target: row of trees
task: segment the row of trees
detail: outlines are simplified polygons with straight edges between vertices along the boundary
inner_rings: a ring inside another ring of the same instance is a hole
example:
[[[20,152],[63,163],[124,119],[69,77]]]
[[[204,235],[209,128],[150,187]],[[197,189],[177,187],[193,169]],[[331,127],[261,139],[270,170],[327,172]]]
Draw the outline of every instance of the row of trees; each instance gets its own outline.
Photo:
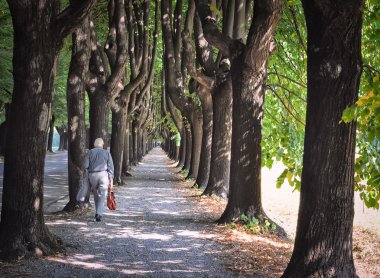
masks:
[[[54,120],[66,127],[69,161],[69,201],[64,210],[71,211],[78,207],[75,197],[83,178],[82,162],[85,150],[96,137],[108,138],[110,132],[110,146],[115,165],[115,181],[120,184],[130,165],[134,165],[151,146],[154,138],[163,140],[164,147],[172,158],[178,157],[179,165],[205,194],[228,198],[228,204],[219,222],[226,223],[238,220],[242,216],[270,221],[261,204],[261,166],[271,167],[275,158],[282,161],[286,168],[278,180],[279,187],[285,180],[302,191],[295,248],[284,277],[330,276],[355,277],[352,255],[352,232],[354,183],[368,206],[376,207],[380,196],[378,170],[379,137],[376,132],[379,120],[378,97],[379,71],[372,49],[376,43],[377,2],[367,0],[362,28],[364,1],[321,1],[239,0],[150,1],[122,0],[100,1],[97,5],[94,0],[73,0],[61,9],[58,1],[23,4],[19,1],[8,1],[13,23],[13,89],[11,109],[7,108],[3,205],[0,229],[0,248],[4,257],[10,258],[33,253],[49,253],[60,244],[45,226],[43,218],[43,166],[49,127],[53,130]],[[359,159],[354,173],[356,118],[359,118]],[[363,66],[361,52],[362,30],[365,53],[364,78],[360,79]],[[172,138],[178,132],[181,136],[181,146],[177,148]],[[359,85],[364,93],[358,101]],[[63,39],[72,33],[71,43]],[[65,56],[71,62],[65,66]],[[60,104],[66,102],[67,110]],[[361,182],[369,178],[367,185]]]
[[[286,157],[288,167],[279,178],[279,186],[287,178],[289,182],[301,191],[301,198],[295,246],[291,260],[283,276],[288,277],[334,276],[339,277],[356,277],[352,254],[352,236],[356,123],[351,122],[356,116],[346,117],[357,105],[362,67],[361,44],[364,1],[302,1],[303,12],[293,3],[285,4],[285,14],[290,17],[279,27],[283,30],[291,26],[291,33],[295,35],[300,53],[289,57],[287,42],[293,47],[292,38],[286,41],[286,34],[275,36],[283,7],[283,1],[212,1],[196,0],[185,3],[181,0],[174,2],[161,0],[162,31],[164,48],[164,80],[162,112],[171,118],[161,131],[165,141],[164,147],[172,158],[179,157],[179,164],[188,174],[187,179],[194,178],[196,187],[205,188],[203,195],[216,195],[228,198],[227,206],[218,223],[226,223],[239,220],[241,216],[272,222],[266,215],[261,203],[261,169],[272,157],[263,157],[262,146],[269,146],[262,142],[264,105],[267,90],[272,93],[282,105],[281,109],[269,106],[264,113],[275,120],[278,112],[285,111],[304,128],[304,150],[300,165],[296,165],[295,158],[301,154],[291,154],[294,145],[276,142],[277,148],[289,154],[279,157]],[[292,97],[305,104],[306,100],[294,87],[303,88],[307,93],[306,122],[303,113],[293,106]],[[179,150],[172,139],[177,131],[183,139]],[[285,143],[291,141],[294,134],[288,121]],[[269,59],[274,52],[276,60],[284,61],[284,65],[270,64]],[[379,193],[377,186],[371,193],[377,205]],[[281,120],[275,123],[271,133],[284,126]],[[265,138],[273,142],[278,135],[267,133]],[[286,70],[289,63],[295,72],[290,75]],[[307,84],[302,71],[307,69]],[[270,77],[271,73],[276,79],[275,83]],[[301,68],[307,60],[307,68]],[[289,80],[292,86],[285,85]],[[371,115],[378,117],[377,112]]]
[[[60,1],[28,3],[24,4],[20,1],[9,1],[8,5],[13,24],[13,91],[10,112],[5,122],[7,128],[5,146],[4,184],[0,233],[0,250],[3,258],[12,259],[25,255],[48,254],[61,247],[61,241],[50,233],[44,223],[43,212],[43,179],[46,148],[51,145],[55,122],[62,123],[57,129],[61,137],[61,148],[68,148],[69,201],[63,210],[68,211],[76,210],[80,205],[76,200],[77,193],[82,183],[84,174],[82,166],[86,149],[91,148],[95,138],[102,137],[110,145],[115,167],[115,182],[121,184],[122,173],[126,174],[131,164],[135,165],[152,146],[158,114],[153,93],[153,86],[158,37],[158,4],[150,1],[113,0],[96,4],[95,0],[80,1],[73,0],[61,9]],[[66,71],[65,100],[55,98],[54,109],[52,110],[54,91],[58,89],[62,80],[55,81],[56,72],[65,60],[57,59],[71,47],[69,67]],[[88,115],[89,127],[88,133],[86,126],[86,115]],[[66,124],[62,119],[62,114],[67,115]],[[64,39],[71,34],[71,42]],[[112,122],[108,119],[112,113]],[[59,104],[66,103],[66,108]],[[105,36],[103,30],[108,30]]]

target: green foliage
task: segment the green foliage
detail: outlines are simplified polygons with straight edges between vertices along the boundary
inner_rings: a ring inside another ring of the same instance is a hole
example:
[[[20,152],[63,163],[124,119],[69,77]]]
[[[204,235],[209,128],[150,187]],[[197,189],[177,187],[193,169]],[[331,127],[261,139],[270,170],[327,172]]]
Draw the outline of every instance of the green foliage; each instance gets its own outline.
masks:
[[[242,214],[240,218],[240,220],[243,224],[243,229],[249,233],[255,233],[253,234],[260,233],[267,233],[271,231],[275,231],[277,227],[276,226],[276,225],[271,223],[268,219],[258,219],[254,217],[251,218],[244,214]]]
[[[380,61],[378,55],[378,47],[380,43],[380,3],[376,1],[367,0],[364,13],[362,47],[362,52],[364,68],[360,84],[359,99],[351,106],[346,108],[343,113],[341,124],[357,121],[357,151],[355,163],[355,190],[360,193],[360,197],[364,202],[367,207],[379,209],[380,193],[380,93]]]
[[[189,172],[189,170],[187,169],[183,169],[179,171],[179,173],[184,174],[186,174],[186,176]]]
[[[228,223],[226,226],[227,229],[232,229],[236,228],[236,224],[234,223]]]
[[[169,112],[164,116],[166,117],[161,118],[161,119],[160,123],[165,127],[169,129],[169,131],[173,133],[177,133],[178,131],[178,130]]]
[[[307,92],[306,83],[306,54],[305,50],[306,36],[305,24],[300,1],[292,1],[292,3],[288,2],[284,10],[283,17],[278,26],[275,38],[277,46],[277,50],[271,58],[268,70],[269,74],[267,83],[268,85],[265,102],[263,127],[262,156],[262,165],[270,169],[275,162],[281,163],[286,167],[277,180],[276,186],[280,188],[286,180],[296,190],[300,190],[301,182],[303,147],[306,110],[306,96]]]
[[[212,12],[221,17],[222,17],[222,13],[215,5],[209,4],[209,7]]]
[[[301,181],[305,115],[306,115],[306,54],[305,50],[306,42],[306,26],[300,1],[294,0],[286,2],[282,19],[277,29],[275,38],[277,50],[271,58],[269,66],[268,86],[265,102],[265,109],[263,127],[263,141],[262,146],[263,150],[262,165],[271,168],[276,161],[281,162],[286,167],[277,180],[276,186],[280,187],[287,181],[296,191],[300,189]],[[364,13],[362,50],[364,69],[360,85],[360,97],[354,105],[346,109],[343,114],[341,124],[357,120],[357,153],[355,167],[355,189],[360,195],[367,207],[379,208],[380,190],[380,180],[379,176],[380,164],[380,93],[380,61],[377,54],[380,43],[380,2],[372,0],[367,0]]]
[[[67,123],[67,101],[66,96],[67,84],[67,80],[70,63],[71,57],[71,36],[65,40],[64,48],[60,51],[58,59],[58,64],[56,76],[55,81],[55,88],[53,102],[53,113],[56,119],[55,125],[60,126]]]
[[[13,50],[13,29],[12,22],[9,9],[6,1],[1,1],[0,4],[0,69],[0,123],[4,121],[5,117],[4,110],[4,104],[11,102],[13,87],[12,64]]]
[[[192,189],[200,189],[200,187],[196,182],[192,187]]]

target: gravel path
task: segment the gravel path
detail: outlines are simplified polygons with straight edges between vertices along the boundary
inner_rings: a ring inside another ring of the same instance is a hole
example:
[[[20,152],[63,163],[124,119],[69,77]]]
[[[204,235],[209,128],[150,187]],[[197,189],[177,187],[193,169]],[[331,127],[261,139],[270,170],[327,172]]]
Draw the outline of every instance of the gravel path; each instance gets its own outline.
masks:
[[[209,235],[205,232],[213,220],[197,209],[184,187],[189,185],[182,182],[177,170],[161,149],[156,148],[131,172],[133,177],[127,179],[127,186],[119,187],[115,190],[118,208],[114,213],[107,209],[103,222],[98,223],[93,220],[93,211],[81,216],[53,215],[47,215],[46,221],[51,231],[63,238],[64,241],[72,244],[67,255],[61,255],[37,260],[23,261],[17,266],[0,265],[0,277],[143,277],[234,277],[233,273],[229,272],[218,259],[219,247],[215,242],[208,239]]]

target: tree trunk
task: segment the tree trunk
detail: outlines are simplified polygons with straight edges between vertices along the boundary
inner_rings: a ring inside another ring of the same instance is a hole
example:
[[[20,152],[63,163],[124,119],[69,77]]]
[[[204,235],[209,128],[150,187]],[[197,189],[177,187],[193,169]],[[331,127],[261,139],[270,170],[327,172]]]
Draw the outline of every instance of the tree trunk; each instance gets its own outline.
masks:
[[[68,135],[67,128],[66,124],[64,124],[59,127],[56,128],[58,132],[60,137],[59,148],[58,150],[61,151],[67,150],[68,148]]]
[[[91,48],[89,26],[89,19],[86,19],[82,26],[75,31],[72,36],[73,45],[72,46],[72,54],[67,83],[67,105],[68,127],[68,168],[69,190],[69,203],[64,207],[63,211],[73,211],[79,207],[79,203],[75,198],[83,182],[84,171],[83,166],[83,162],[85,154],[86,144],[85,108],[85,89],[91,52]]]
[[[232,82],[236,89],[233,91],[233,115],[231,159],[231,170],[229,195],[227,207],[219,222],[230,222],[240,218],[243,213],[249,217],[262,218],[265,216],[262,206],[261,197],[261,126],[263,111],[265,77],[256,76],[246,68],[243,67],[243,60],[238,59],[232,66],[231,70],[232,74]],[[241,84],[251,84],[248,82],[253,82],[260,85],[255,87],[255,91],[251,91],[247,85],[243,87]],[[266,64],[262,67],[266,70]]]
[[[181,134],[180,155],[179,160],[177,167],[184,167],[185,163],[186,153],[186,138],[187,140],[185,128],[184,126],[181,133]]]
[[[122,182],[122,178],[121,180],[122,171],[124,147],[124,143],[125,139],[124,139],[127,121],[126,123],[126,113],[127,107],[118,107],[118,109],[112,109],[112,125],[111,142],[111,146],[110,150],[114,165],[114,182],[121,186]]]
[[[196,111],[192,112],[191,119],[191,123],[192,143],[192,147],[191,164],[189,172],[187,178],[196,179],[198,175],[200,161],[200,157],[202,142],[202,116],[201,109],[197,107]]]
[[[202,137],[201,152],[199,168],[198,174],[196,182],[196,185],[201,188],[205,188],[207,184],[209,179],[211,159],[212,132],[213,126],[213,112],[212,97],[209,90],[202,87],[198,93],[201,100],[203,120],[202,125],[203,123],[202,130]]]
[[[65,133],[63,135],[63,141],[62,150],[68,150],[68,133],[66,130]]]
[[[47,150],[50,152],[53,152],[53,141],[55,125],[55,118],[53,114],[50,121],[49,129],[48,142]]]
[[[137,130],[137,156],[139,163],[142,159],[143,155],[143,145],[142,132],[141,128],[138,127]]]
[[[4,178],[4,183],[0,235],[0,249],[4,258],[15,259],[28,253],[50,253],[48,248],[53,247],[54,240],[44,223],[43,212],[43,182],[47,132],[49,125],[56,61],[55,47],[52,38],[43,31],[36,31],[50,22],[44,22],[36,15],[25,16],[26,8],[18,10],[10,5],[14,21],[19,23],[15,25],[13,65],[14,89],[12,99],[12,107],[9,119],[5,153]],[[22,21],[24,26],[29,26],[35,32],[27,32],[24,27],[18,26]],[[26,20],[30,17],[35,17],[37,20],[30,22]],[[34,33],[39,35],[38,39],[33,38]],[[42,247],[46,244],[46,248]]]
[[[141,161],[145,155],[146,148],[145,145],[145,138],[144,131],[141,131]]]
[[[184,128],[186,135],[186,152],[185,163],[183,169],[189,171],[191,165],[192,147],[192,135],[191,130],[188,125],[189,125],[188,122]]]
[[[138,150],[137,152],[138,144],[138,129],[137,125],[138,125],[136,120],[133,120],[132,123],[132,140],[133,144],[132,146],[133,154],[132,165],[137,165],[138,163]]]
[[[250,218],[256,217],[264,226],[264,219],[271,221],[266,215],[262,207],[261,194],[261,151],[263,108],[267,74],[268,59],[274,47],[272,39],[276,27],[281,15],[281,0],[275,1],[256,1],[254,15],[246,46],[240,46],[245,49],[235,51],[241,54],[234,58],[231,64],[231,75],[233,94],[233,114],[232,135],[230,181],[228,203],[226,208],[219,221],[221,223],[236,221],[243,213]],[[278,227],[279,232],[284,233],[283,229]]]
[[[94,141],[98,138],[102,138],[105,144],[104,148],[108,147],[107,142],[108,144],[108,126],[110,107],[110,103],[104,94],[98,94],[91,95],[93,94],[88,94],[89,98],[90,106],[89,110],[90,132],[90,148],[93,148]]]
[[[129,124],[130,127],[129,132],[129,153],[130,161],[129,165],[132,166],[134,162],[133,147],[133,130],[132,119]]]
[[[126,176],[130,175],[128,173],[130,162],[130,143],[129,145],[130,137],[130,121],[128,120],[126,124],[126,128],[124,138],[124,146],[123,157],[122,170],[122,174]]]
[[[90,9],[94,1],[78,1],[76,5],[70,4],[60,15],[57,1],[38,2],[34,1],[8,1],[13,21],[14,36],[13,59],[13,73],[14,85],[12,97],[12,104],[6,142],[0,235],[0,242],[1,258],[9,260],[17,259],[28,255],[35,256],[52,253],[59,245],[57,240],[49,231],[45,225],[43,214],[43,181],[47,139],[49,123],[51,116],[51,104],[53,96],[53,88],[58,52],[63,44],[63,40],[83,19]]]
[[[223,198],[227,198],[229,186],[230,173],[231,153],[232,120],[232,88],[231,79],[229,78],[213,89],[215,90],[212,95],[213,101],[213,126],[211,158],[210,175],[207,186],[203,194],[208,196],[215,195]]]
[[[340,122],[344,108],[354,104],[357,99],[362,66],[361,55],[361,34],[363,1],[346,1],[342,2],[328,1],[303,1],[308,31],[308,90],[306,123],[300,205],[294,250],[292,257],[283,277],[357,277],[353,261],[352,246],[352,235],[354,211],[354,172],[356,123],[345,124]]]

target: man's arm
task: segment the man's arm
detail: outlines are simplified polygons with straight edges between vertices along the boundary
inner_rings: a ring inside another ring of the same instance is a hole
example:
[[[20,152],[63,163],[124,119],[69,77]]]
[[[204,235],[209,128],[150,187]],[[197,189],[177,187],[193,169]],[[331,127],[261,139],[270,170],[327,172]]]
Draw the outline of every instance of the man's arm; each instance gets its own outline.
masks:
[[[108,174],[110,182],[110,190],[112,190],[113,186],[114,169],[113,161],[110,153],[108,152],[107,169]]]

